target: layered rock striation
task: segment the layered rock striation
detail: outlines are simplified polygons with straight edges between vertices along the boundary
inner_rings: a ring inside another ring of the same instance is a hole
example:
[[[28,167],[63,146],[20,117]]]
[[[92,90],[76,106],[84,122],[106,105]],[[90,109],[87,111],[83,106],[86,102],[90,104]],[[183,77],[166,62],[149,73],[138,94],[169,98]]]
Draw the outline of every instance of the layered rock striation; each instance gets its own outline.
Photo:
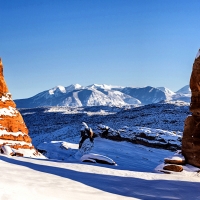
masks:
[[[186,162],[197,167],[200,167],[200,50],[199,50],[196,57],[194,62],[190,80],[190,86],[192,95],[191,98],[190,110],[192,114],[192,115],[187,117],[185,121],[185,123],[182,141],[182,154],[185,156]]]
[[[12,99],[5,81],[3,73],[3,66],[1,58],[0,59],[0,146],[7,145],[16,150],[23,149],[30,149],[35,150],[34,147],[31,142],[31,139],[28,134],[28,130],[20,113],[16,108],[16,106],[13,100]],[[34,153],[37,151],[33,151]]]

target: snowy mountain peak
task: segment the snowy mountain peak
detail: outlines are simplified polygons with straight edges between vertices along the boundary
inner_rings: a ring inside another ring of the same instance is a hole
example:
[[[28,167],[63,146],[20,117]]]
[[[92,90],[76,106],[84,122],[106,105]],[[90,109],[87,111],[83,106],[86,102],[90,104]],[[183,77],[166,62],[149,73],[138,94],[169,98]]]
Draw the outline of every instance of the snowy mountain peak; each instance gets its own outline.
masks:
[[[165,87],[158,87],[156,88],[164,92],[165,94],[170,95],[174,95],[175,93],[169,89]]]
[[[82,86],[79,84],[71,84],[70,86],[74,88],[75,89],[79,89],[83,87],[84,86]]]
[[[113,87],[105,84],[93,84],[86,87],[90,88],[95,89],[99,88],[109,90]]]
[[[200,49],[199,49],[195,59],[197,59],[200,55]]]
[[[59,86],[61,85],[57,86],[49,90],[49,94],[52,95],[54,95],[56,91],[57,92],[66,93],[65,87],[63,86]]]
[[[191,90],[189,86],[190,85],[187,85],[177,91],[176,93],[179,94],[191,94]]]
[[[107,90],[118,89],[122,89],[125,87],[119,86],[110,85],[102,84],[94,84],[87,86],[87,88],[94,89],[102,89]]]
[[[71,91],[84,88],[84,87],[79,84],[72,84],[69,86],[65,87],[65,89],[67,92],[71,92]]]

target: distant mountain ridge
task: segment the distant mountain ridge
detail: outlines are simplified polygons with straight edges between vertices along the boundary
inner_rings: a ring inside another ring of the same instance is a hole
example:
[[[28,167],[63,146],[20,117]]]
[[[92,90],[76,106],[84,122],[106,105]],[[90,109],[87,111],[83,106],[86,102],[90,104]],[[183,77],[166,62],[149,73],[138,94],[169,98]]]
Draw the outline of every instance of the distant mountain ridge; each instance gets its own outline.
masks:
[[[173,92],[167,88],[163,87],[159,87],[157,88],[149,86],[139,88],[133,87],[128,87],[114,86],[103,84],[93,84],[85,87],[78,84],[71,85],[66,87],[60,85],[53,88],[49,90],[44,91],[32,97],[24,99],[16,99],[15,102],[18,108],[31,108],[45,106],[69,106],[73,107],[92,106],[120,106],[134,105],[136,106],[141,105],[145,105],[155,103],[162,101],[175,101],[179,100],[187,102],[190,102],[191,95],[189,90],[189,86],[185,86],[176,92],[177,93]]]

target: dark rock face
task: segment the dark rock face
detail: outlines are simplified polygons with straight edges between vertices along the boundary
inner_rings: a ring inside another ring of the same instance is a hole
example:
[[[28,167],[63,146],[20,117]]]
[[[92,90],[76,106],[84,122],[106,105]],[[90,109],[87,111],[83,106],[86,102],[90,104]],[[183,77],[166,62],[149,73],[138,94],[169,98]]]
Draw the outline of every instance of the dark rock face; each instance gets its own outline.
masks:
[[[190,108],[191,113],[192,111],[192,115],[187,117],[185,121],[185,123],[182,141],[182,154],[185,156],[186,162],[190,164],[195,166],[200,167],[200,53],[199,55],[200,49],[194,62],[191,76],[190,81],[190,86],[192,94]]]

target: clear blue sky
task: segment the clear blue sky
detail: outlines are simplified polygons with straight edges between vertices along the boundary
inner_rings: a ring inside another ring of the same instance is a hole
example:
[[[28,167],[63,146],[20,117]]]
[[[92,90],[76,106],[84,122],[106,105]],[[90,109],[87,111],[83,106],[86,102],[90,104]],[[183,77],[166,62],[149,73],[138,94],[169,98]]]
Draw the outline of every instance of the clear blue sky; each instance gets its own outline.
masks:
[[[30,97],[40,92],[51,88],[57,85],[61,85],[66,86],[77,83],[86,86],[93,83],[124,86],[142,87],[148,85],[156,87],[163,86],[175,91],[188,84],[193,62],[197,52],[200,47],[200,0],[7,0],[0,0],[0,57],[2,57],[4,66],[4,75],[10,91],[15,99]]]

